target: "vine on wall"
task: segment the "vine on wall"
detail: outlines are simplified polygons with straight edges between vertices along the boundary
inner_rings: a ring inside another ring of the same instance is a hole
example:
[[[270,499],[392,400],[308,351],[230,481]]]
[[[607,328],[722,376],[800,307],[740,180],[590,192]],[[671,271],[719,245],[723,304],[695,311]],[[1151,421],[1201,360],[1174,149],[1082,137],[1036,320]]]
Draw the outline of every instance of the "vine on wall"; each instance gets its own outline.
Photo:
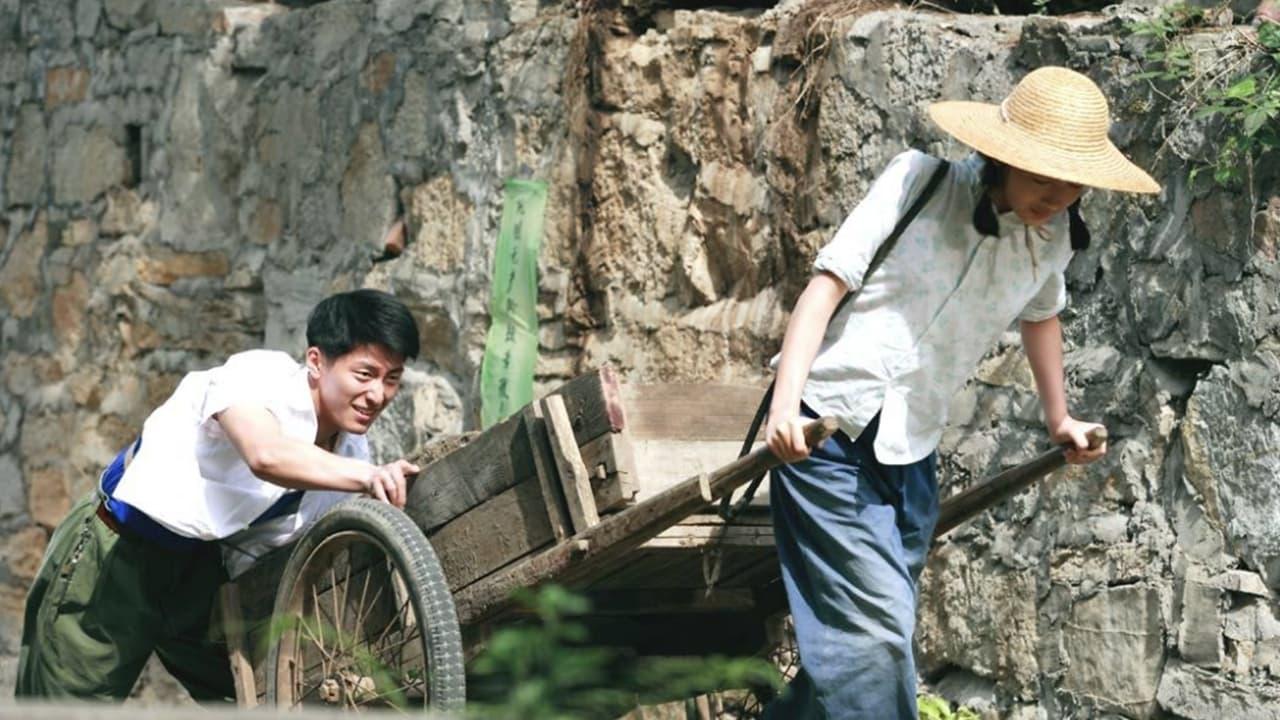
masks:
[[[1150,69],[1140,75],[1175,108],[1178,123],[1203,119],[1221,131],[1214,155],[1192,160],[1191,181],[1203,171],[1210,170],[1215,181],[1225,187],[1253,186],[1253,170],[1259,161],[1280,151],[1280,23],[1262,18],[1256,27],[1242,26],[1229,35],[1225,48],[1198,47],[1194,31],[1221,22],[1228,10],[1197,8],[1181,3],[1165,7],[1150,20],[1134,23],[1129,29],[1136,35],[1151,38],[1152,44],[1145,57]]]

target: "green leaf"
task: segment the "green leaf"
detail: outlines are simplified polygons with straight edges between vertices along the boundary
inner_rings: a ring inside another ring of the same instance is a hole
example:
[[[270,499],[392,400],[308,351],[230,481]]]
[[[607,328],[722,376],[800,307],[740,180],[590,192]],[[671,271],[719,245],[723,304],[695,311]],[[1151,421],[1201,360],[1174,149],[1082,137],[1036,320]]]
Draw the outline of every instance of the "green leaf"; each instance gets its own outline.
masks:
[[[1225,96],[1229,98],[1243,100],[1251,97],[1257,93],[1257,82],[1255,77],[1250,75],[1239,81],[1233,85],[1226,91]]]
[[[1258,29],[1258,37],[1259,43],[1269,50],[1280,51],[1280,23],[1272,22],[1263,22]]]
[[[1255,135],[1266,123],[1270,119],[1269,114],[1265,108],[1258,108],[1246,114],[1243,123],[1243,130],[1245,135],[1251,137]]]
[[[1232,109],[1228,106],[1224,105],[1207,105],[1200,108],[1193,114],[1196,119],[1227,113]]]

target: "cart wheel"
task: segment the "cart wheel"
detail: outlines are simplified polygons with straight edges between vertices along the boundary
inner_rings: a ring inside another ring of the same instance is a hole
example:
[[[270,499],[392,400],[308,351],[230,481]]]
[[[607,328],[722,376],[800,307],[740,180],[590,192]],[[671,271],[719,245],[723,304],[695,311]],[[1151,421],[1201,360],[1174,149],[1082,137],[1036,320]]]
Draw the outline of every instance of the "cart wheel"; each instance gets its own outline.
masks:
[[[303,534],[290,556],[277,591],[265,683],[268,704],[291,708],[303,705],[318,705],[358,711],[367,708],[458,710],[465,704],[465,682],[461,637],[454,604],[437,557],[420,530],[404,513],[385,503],[361,497],[334,506]]]

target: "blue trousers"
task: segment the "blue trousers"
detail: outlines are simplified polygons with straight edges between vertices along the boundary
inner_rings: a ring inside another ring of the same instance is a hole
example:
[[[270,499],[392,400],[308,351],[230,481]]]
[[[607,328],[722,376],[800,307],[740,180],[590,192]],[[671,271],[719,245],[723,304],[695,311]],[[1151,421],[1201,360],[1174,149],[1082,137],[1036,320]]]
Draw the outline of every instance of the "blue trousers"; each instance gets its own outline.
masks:
[[[770,501],[783,579],[792,613],[802,669],[781,696],[766,707],[765,720],[912,720],[917,717],[916,678],[912,639],[915,626],[916,582],[924,565],[938,513],[935,454],[906,466],[881,465],[871,449],[878,424],[878,416],[855,441],[838,432],[804,461],[776,468],[771,477]]]

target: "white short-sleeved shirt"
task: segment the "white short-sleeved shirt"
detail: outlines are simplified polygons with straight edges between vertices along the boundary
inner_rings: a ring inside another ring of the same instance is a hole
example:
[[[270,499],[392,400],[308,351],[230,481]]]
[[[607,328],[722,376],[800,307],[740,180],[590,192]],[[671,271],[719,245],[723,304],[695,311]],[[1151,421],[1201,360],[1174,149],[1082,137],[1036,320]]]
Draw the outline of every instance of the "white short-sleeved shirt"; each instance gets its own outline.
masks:
[[[298,511],[249,528],[251,523],[289,490],[256,477],[213,416],[236,404],[262,405],[276,418],[285,437],[314,444],[318,423],[305,368],[284,352],[256,350],[232,355],[223,366],[187,374],[169,399],[152,413],[143,425],[142,441],[113,494],[179,535],[205,540],[226,540],[228,569],[234,577],[263,552],[292,540],[317,515],[350,493],[308,490],[302,497]],[[366,460],[370,455],[366,437],[341,432],[334,449],[336,454]]]
[[[856,438],[878,411],[881,417],[874,447],[877,458],[885,464],[907,464],[924,458],[936,447],[946,422],[949,402],[983,356],[1015,320],[1043,321],[1057,315],[1066,305],[1064,272],[1072,256],[1066,211],[1038,230],[1022,224],[1012,212],[999,214],[999,236],[982,236],[972,225],[972,215],[983,189],[979,180],[983,160],[975,154],[956,163],[878,269],[862,283],[871,258],[927,183],[939,160],[917,151],[907,151],[894,158],[815,260],[815,270],[832,273],[859,294],[832,317],[801,397],[818,414],[834,416],[848,436]]]

